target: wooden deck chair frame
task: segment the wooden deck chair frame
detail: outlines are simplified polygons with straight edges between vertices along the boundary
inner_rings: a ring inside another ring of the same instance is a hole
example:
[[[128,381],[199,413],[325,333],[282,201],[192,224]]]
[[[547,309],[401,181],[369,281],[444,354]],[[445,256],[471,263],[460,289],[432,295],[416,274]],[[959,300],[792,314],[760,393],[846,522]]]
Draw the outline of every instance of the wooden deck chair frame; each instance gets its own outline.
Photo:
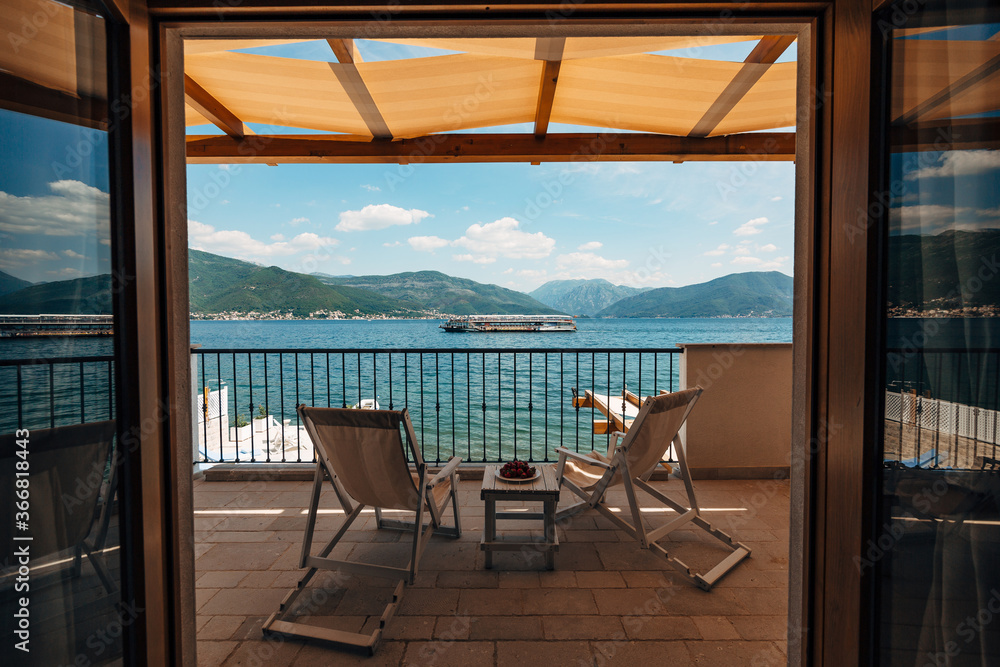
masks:
[[[750,549],[713,525],[702,517],[686,460],[686,447],[678,433],[703,391],[700,386],[687,391],[691,392],[689,401],[672,409],[684,409],[683,416],[671,440],[663,444],[663,449],[658,458],[662,458],[670,444],[674,446],[687,496],[688,506],[675,502],[649,484],[649,479],[656,467],[655,463],[645,471],[629,470],[628,454],[656,400],[663,399],[664,395],[646,399],[628,433],[616,432],[612,434],[607,457],[603,460],[558,447],[557,479],[561,485],[583,500],[558,512],[557,519],[564,520],[587,509],[595,509],[641,543],[643,547],[662,557],[688,580],[703,590],[708,591],[726,574],[752,553]],[[691,522],[707,532],[734,551],[703,575],[693,571],[656,542],[678,528]],[[641,490],[660,503],[676,511],[679,516],[656,528],[648,530],[644,527],[636,490]],[[565,466],[569,458],[605,470],[599,480],[585,489],[564,476]],[[628,500],[631,523],[605,505],[605,495],[609,487],[617,484],[616,475],[618,471]]]
[[[320,438],[311,414],[322,411],[336,411],[353,413],[363,419],[368,415],[385,414],[391,411],[360,410],[331,408],[308,408],[304,405],[298,407],[299,417],[313,443],[317,460],[299,564],[308,570],[262,627],[265,634],[274,633],[326,641],[336,645],[366,650],[370,655],[375,653],[381,641],[384,629],[399,607],[406,584],[412,584],[418,571],[420,559],[432,533],[457,538],[462,534],[457,495],[457,469],[462,459],[453,455],[439,472],[432,476],[422,457],[407,409],[394,413],[404,427],[412,460],[416,463],[417,479],[415,485],[421,501],[415,505],[415,521],[384,520],[380,507],[374,507],[377,528],[411,531],[413,542],[410,561],[405,568],[329,558],[331,552],[366,506],[352,498],[346,491],[338,478],[328,450]],[[353,633],[285,620],[296,600],[319,570],[334,570],[400,580],[375,629],[369,634]],[[345,514],[345,521],[331,540],[314,556],[311,551],[318,511],[318,506],[324,479],[328,479]],[[450,491],[439,501],[434,498],[434,488],[450,479]],[[443,515],[449,501],[452,505],[455,525],[451,527],[442,525]],[[430,520],[423,524],[425,512]]]

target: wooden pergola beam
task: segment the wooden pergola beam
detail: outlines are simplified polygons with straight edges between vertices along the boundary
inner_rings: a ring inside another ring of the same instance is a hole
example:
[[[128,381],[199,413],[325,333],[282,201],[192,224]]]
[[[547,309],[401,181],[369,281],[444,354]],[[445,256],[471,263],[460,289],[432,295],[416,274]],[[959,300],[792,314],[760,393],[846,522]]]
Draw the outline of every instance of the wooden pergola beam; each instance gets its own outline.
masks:
[[[362,61],[352,39],[326,39],[338,60],[339,66],[331,64],[331,68],[354,105],[373,137],[377,139],[392,139],[392,134],[356,65]]]
[[[20,77],[0,71],[0,108],[77,125],[94,129],[107,130],[109,117],[107,100],[83,96],[73,95],[46,87]]]
[[[908,125],[928,116],[960,94],[980,84],[989,77],[1000,70],[1000,54],[991,58],[965,75],[953,81],[943,89],[898,118],[893,122],[903,125]],[[997,35],[994,35],[991,40],[995,39]]]
[[[534,133],[537,138],[542,138],[547,134],[563,53],[565,46],[565,38],[537,38],[536,43],[535,56],[536,60],[542,60],[543,64],[536,107]]]
[[[795,40],[795,36],[764,36],[745,60],[741,69],[691,131],[690,137],[705,137],[711,134],[722,121],[762,77],[776,60]]]
[[[971,119],[950,119],[913,124],[909,126],[895,126],[890,129],[890,148],[893,153],[983,149],[1000,149],[1000,118],[973,118]]]
[[[195,164],[231,163],[396,163],[400,164],[421,163],[569,162],[586,161],[790,161],[795,159],[795,134],[762,132],[703,138],[633,133],[615,135],[582,133],[550,134],[539,140],[532,134],[438,134],[415,138],[377,141],[342,135],[256,135],[240,140],[219,136],[188,136],[187,141],[187,162]]]
[[[190,75],[184,74],[186,102],[208,120],[219,128],[230,137],[236,139],[243,139],[247,134],[247,129],[243,121],[199,84]]]

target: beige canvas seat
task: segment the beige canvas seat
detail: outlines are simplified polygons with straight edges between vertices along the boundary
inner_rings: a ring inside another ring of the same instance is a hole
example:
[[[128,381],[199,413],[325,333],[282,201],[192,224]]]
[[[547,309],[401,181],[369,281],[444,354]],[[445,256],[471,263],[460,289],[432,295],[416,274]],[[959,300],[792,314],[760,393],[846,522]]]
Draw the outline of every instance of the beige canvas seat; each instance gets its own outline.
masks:
[[[405,584],[413,584],[421,556],[432,532],[458,538],[461,533],[457,494],[457,468],[462,458],[452,457],[438,473],[431,476],[422,458],[407,411],[364,410],[331,408],[311,408],[303,405],[298,408],[299,418],[313,443],[317,461],[300,559],[300,567],[309,569],[263,626],[264,633],[277,633],[323,640],[346,646],[362,648],[373,654],[381,640],[383,629],[399,607]],[[385,610],[371,634],[350,633],[288,620],[296,599],[320,569],[400,580]],[[366,506],[374,508],[377,529],[396,529],[412,532],[411,560],[405,568],[329,558],[331,552]],[[347,518],[332,539],[315,556],[311,553],[320,497],[325,477],[329,481]],[[414,522],[383,519],[382,510],[415,512]],[[442,518],[450,501],[454,514],[454,527],[442,526]],[[405,431],[406,441],[404,446],[401,429]]]
[[[595,451],[585,455],[561,447],[556,450],[559,454],[557,473],[560,485],[580,497],[582,501],[560,511],[557,520],[564,520],[587,509],[596,509],[640,542],[646,548],[661,556],[690,581],[704,590],[710,590],[718,580],[750,554],[750,550],[702,518],[686,463],[686,448],[679,435],[680,429],[703,390],[697,388],[646,398],[627,434],[619,432],[613,434],[606,455]],[[712,535],[733,551],[707,573],[698,574],[655,542],[686,523],[692,523]],[[689,505],[683,505],[667,497],[647,482],[666,452],[672,442],[675,446]],[[678,516],[656,528],[647,531],[644,525],[637,491],[643,491],[655,501],[677,512]],[[607,489],[623,484],[628,501],[631,523],[604,503]]]

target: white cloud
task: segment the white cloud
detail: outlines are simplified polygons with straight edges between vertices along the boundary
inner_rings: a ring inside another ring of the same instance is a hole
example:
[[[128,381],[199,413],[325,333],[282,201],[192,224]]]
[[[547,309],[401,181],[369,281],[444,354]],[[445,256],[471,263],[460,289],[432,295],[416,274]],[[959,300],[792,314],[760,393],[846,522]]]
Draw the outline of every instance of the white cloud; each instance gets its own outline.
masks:
[[[47,275],[64,278],[72,278],[81,276],[83,274],[78,268],[67,267],[57,270],[52,270],[46,271]]]
[[[771,261],[764,262],[757,267],[762,270],[774,270],[784,268],[785,264],[791,259],[788,255],[783,257],[778,257]]]
[[[269,240],[276,241],[285,241],[285,237],[282,233],[278,233],[271,236]]]
[[[304,252],[313,252],[330,249],[338,244],[338,240],[328,237],[323,237],[311,232],[300,233],[290,240],[278,240],[268,243],[252,238],[247,232],[240,230],[217,230],[215,227],[192,220],[188,222],[189,246],[194,249],[247,259],[254,261],[276,257],[285,257]]]
[[[21,248],[0,248],[0,270],[9,270],[36,264],[43,261],[60,260],[59,256],[54,252]]]
[[[447,240],[436,236],[419,236],[409,238],[407,242],[414,250],[425,252],[431,252],[435,250],[449,245],[451,243]]]
[[[591,251],[599,249],[603,247],[603,243],[598,241],[592,241],[581,244],[582,245],[578,246],[578,250],[583,251]]]
[[[490,264],[496,261],[496,257],[477,256],[470,254],[460,254],[451,256],[455,261],[472,262],[478,264]]]
[[[378,230],[393,226],[401,226],[419,223],[423,218],[432,217],[430,213],[417,209],[408,210],[388,204],[367,205],[360,210],[340,212],[340,222],[336,225],[335,230],[344,232]]]
[[[714,226],[718,224],[718,221],[713,221],[708,223],[708,226]]]
[[[544,269],[525,269],[517,271],[517,275],[520,277],[532,279],[539,279],[544,277],[547,275],[547,271]]]
[[[719,245],[716,249],[704,252],[704,256],[721,256],[731,247],[727,244],[724,243]]]
[[[737,256],[732,259],[730,263],[736,265],[751,266],[760,264],[763,262],[759,258],[748,256]]]
[[[743,236],[758,234],[762,232],[762,231],[759,227],[769,222],[766,216],[752,219],[741,225],[733,231],[734,235]]]
[[[746,256],[751,254],[750,248],[746,246],[739,246],[733,250],[732,254],[740,256]]]
[[[83,260],[87,258],[84,255],[69,249],[66,250],[62,251],[62,254],[67,257],[75,259],[79,259]]]
[[[776,245],[769,243],[759,247],[758,250],[762,252],[773,252],[778,249]]]
[[[302,223],[310,222],[310,219],[306,217],[297,217],[290,220],[288,224],[292,226],[297,226]]]
[[[938,165],[924,167],[906,175],[906,180],[913,180],[923,178],[964,176],[983,174],[1000,168],[1000,151],[992,150],[964,150],[962,151],[947,151],[942,153],[938,160]]]
[[[775,196],[770,198],[770,201],[775,202],[780,201],[784,198],[781,196]]]
[[[531,233],[521,231],[517,220],[509,217],[505,217],[485,225],[473,224],[466,230],[465,235],[454,241],[452,245],[469,250],[472,255],[483,258],[501,256],[514,259],[540,259],[550,255],[555,245],[555,240],[546,236],[543,232]]]
[[[629,261],[624,259],[618,260],[607,259],[594,253],[586,252],[576,252],[560,255],[556,259],[556,263],[558,267],[564,269],[574,267],[582,268],[585,267],[596,270],[622,270],[629,266]]]
[[[102,239],[107,239],[110,227],[110,199],[108,194],[96,188],[75,180],[63,180],[48,183],[51,195],[19,197],[0,191],[0,231],[15,233],[55,236],[73,236],[96,235]]]
[[[370,192],[376,192],[380,191],[380,187],[378,186],[368,184],[364,184],[360,186],[366,190]]]
[[[403,242],[396,240],[398,241],[390,242],[386,242],[381,245],[384,247],[397,247],[403,244],[401,243]]]
[[[722,263],[718,262],[716,262],[709,265],[713,268],[718,268],[722,266]]]
[[[964,226],[956,221],[960,218],[968,218],[973,209],[966,207],[959,207],[931,204],[920,204],[891,209],[891,214],[894,218],[892,228],[903,233],[914,233],[931,234],[953,228],[959,228]]]

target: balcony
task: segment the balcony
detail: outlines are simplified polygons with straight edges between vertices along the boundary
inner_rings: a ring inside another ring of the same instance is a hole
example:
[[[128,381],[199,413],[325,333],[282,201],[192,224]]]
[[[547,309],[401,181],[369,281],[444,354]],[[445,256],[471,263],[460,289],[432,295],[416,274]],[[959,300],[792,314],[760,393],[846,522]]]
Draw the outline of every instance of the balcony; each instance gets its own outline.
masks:
[[[310,483],[289,481],[195,482],[196,593],[199,665],[311,665],[315,664],[418,665],[623,665],[628,664],[777,665],[786,663],[789,483],[783,480],[706,480],[698,483],[699,499],[708,516],[754,550],[752,555],[707,594],[666,570],[666,565],[595,512],[578,515],[559,529],[560,547],[553,572],[544,570],[541,555],[497,554],[493,570],[485,570],[479,544],[483,523],[483,503],[479,499],[479,480],[461,481],[459,493],[464,535],[458,541],[435,536],[427,547],[415,585],[406,592],[400,612],[390,623],[382,646],[372,659],[332,650],[327,646],[294,639],[263,638],[260,628],[301,575],[297,565]],[[369,631],[383,610],[391,590],[385,580],[341,580],[317,575],[315,587],[322,601],[310,622],[353,632]],[[410,544],[398,542],[398,531],[374,531],[371,513],[352,527],[334,557],[374,557],[387,564],[406,564]],[[699,532],[680,529],[673,537],[679,553],[690,552],[716,558],[722,553]],[[323,498],[329,511],[317,526],[317,539],[330,539],[343,520],[331,492]],[[678,479],[654,483],[665,494],[680,498],[684,488]],[[610,505],[628,508],[622,491],[608,493]],[[538,525],[511,523],[512,531]]]

